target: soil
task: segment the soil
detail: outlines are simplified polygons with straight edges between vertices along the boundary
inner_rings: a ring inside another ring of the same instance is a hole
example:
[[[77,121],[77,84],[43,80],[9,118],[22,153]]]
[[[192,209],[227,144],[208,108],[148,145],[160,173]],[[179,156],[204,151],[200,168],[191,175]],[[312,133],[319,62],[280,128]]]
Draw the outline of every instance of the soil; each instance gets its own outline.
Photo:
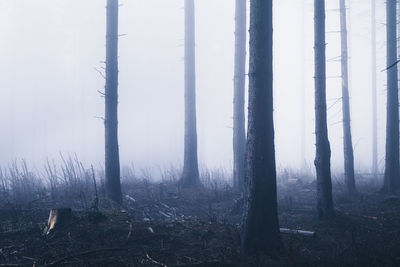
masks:
[[[73,217],[67,222],[48,234],[44,233],[50,209],[60,205],[48,198],[33,200],[28,207],[3,208],[0,212],[0,266],[400,266],[400,196],[385,196],[377,193],[378,189],[366,181],[359,184],[359,193],[349,196],[342,190],[340,184],[335,186],[334,198],[337,217],[327,221],[320,221],[315,215],[315,183],[296,178],[279,183],[279,215],[281,227],[315,232],[315,236],[308,236],[297,234],[282,234],[285,249],[281,255],[246,258],[241,254],[239,229],[242,216],[241,198],[227,187],[222,189],[204,189],[192,191],[181,190],[171,183],[162,184],[145,182],[138,182],[125,186],[123,207],[116,207],[100,198],[100,207],[93,207],[82,209],[78,199],[70,204],[73,209]]]

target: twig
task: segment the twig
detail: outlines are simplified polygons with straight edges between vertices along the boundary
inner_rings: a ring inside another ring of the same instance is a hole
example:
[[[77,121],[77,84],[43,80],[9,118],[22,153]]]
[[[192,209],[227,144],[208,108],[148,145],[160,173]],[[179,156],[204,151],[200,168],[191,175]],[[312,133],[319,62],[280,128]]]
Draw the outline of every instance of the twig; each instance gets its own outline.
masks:
[[[130,225],[129,232],[127,236],[127,240],[128,242],[130,238],[132,233],[133,227],[131,223]]]
[[[144,250],[144,251],[148,260],[152,262],[154,264],[160,265],[161,266],[166,267],[168,266],[155,260],[150,257],[145,249]]]
[[[392,68],[397,65],[400,61],[400,60],[398,60],[391,65],[386,68],[387,69],[382,70],[382,72],[386,71]]]
[[[98,69],[94,67],[94,70],[99,73],[100,76],[104,79],[106,79],[105,75],[99,70]]]
[[[99,211],[99,201],[97,188],[95,174],[94,170],[93,165],[91,165],[92,179],[93,179],[95,194],[95,199],[93,205],[94,211],[97,212]]]

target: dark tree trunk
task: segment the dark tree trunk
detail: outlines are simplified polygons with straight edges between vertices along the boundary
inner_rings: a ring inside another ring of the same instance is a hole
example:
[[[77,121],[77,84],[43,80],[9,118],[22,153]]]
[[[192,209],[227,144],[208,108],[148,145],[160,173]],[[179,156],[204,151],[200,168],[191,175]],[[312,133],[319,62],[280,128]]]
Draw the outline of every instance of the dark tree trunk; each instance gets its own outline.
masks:
[[[233,130],[233,154],[234,158],[233,175],[234,188],[238,191],[243,191],[244,178],[245,174],[245,148],[246,144],[245,121],[245,76],[246,54],[246,7],[247,3],[246,0],[236,0],[235,29],[235,57],[234,80],[234,108],[233,115],[234,113]]]
[[[266,253],[270,254],[280,250],[282,246],[279,230],[277,207],[276,170],[275,161],[274,138],[273,109],[273,39],[272,0],[250,0],[250,51],[248,129],[246,161],[245,214],[243,226],[242,244],[244,253],[249,254]]]
[[[387,113],[386,136],[386,150],[385,167],[384,184],[382,188],[383,193],[391,194],[397,191],[399,183],[399,116],[398,95],[397,64],[393,65],[397,60],[396,21],[396,0],[386,0],[387,34],[387,66],[392,66],[387,71]]]
[[[315,123],[316,145],[316,154],[315,163],[317,179],[317,209],[319,218],[323,219],[334,215],[332,195],[332,188],[330,164],[330,159],[331,155],[330,144],[328,139],[327,118],[326,95],[326,56],[325,51],[326,47],[325,38],[325,0],[314,0],[314,20],[315,42],[314,46],[315,52]]]
[[[371,0],[371,44],[372,52],[371,50],[372,62],[371,76],[372,78],[372,173],[377,175],[378,171],[378,161],[377,130],[377,90],[376,86],[377,82],[376,73],[376,69],[377,65],[376,60],[376,0]]]
[[[106,194],[108,198],[118,203],[122,203],[122,198],[120,180],[120,167],[119,158],[118,135],[118,0],[107,0],[107,22],[106,45],[106,75],[105,98],[105,180]]]
[[[185,127],[184,142],[184,162],[183,171],[181,179],[181,183],[183,187],[195,187],[200,185],[198,165],[197,144],[196,113],[196,96],[195,91],[196,91],[195,68],[195,23],[194,0],[185,0],[185,57],[184,61],[185,77],[185,122],[184,129]]]
[[[400,55],[400,25],[399,27],[400,21],[400,0],[397,0],[397,15],[396,13],[397,19],[397,57],[399,57]],[[397,78],[397,80],[398,90],[400,86],[399,82],[400,72],[400,70],[399,65],[397,63],[397,74],[398,72]],[[397,191],[400,187],[400,180],[397,182],[399,183],[397,189]],[[400,159],[400,149],[399,151],[399,161]],[[399,167],[399,176],[400,174],[400,166]],[[400,127],[399,129],[399,135],[400,133]],[[400,164],[400,162],[398,163]],[[400,110],[399,111],[400,113]]]
[[[348,84],[349,86],[348,77],[348,51],[347,30],[346,9],[345,0],[339,0],[340,4],[340,14],[341,36],[341,60],[342,82],[342,104],[343,126],[343,135],[344,157],[344,171],[345,183],[348,193],[354,193],[356,190],[354,172],[354,155],[353,150],[351,130],[350,107],[349,93]]]

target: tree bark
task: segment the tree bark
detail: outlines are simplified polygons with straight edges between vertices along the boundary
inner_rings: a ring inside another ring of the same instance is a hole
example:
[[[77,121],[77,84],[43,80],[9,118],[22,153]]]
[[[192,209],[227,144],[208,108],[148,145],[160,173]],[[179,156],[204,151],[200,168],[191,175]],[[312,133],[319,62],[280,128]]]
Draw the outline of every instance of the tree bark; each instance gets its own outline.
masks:
[[[118,203],[122,203],[122,197],[120,181],[120,166],[119,157],[118,134],[118,0],[107,0],[107,22],[106,45],[106,74],[105,97],[105,118],[104,122],[105,126],[105,184],[106,194],[108,198]]]
[[[245,76],[246,54],[246,7],[247,3],[246,0],[236,0],[235,29],[235,47],[234,88],[233,133],[233,154],[234,158],[233,175],[234,189],[237,191],[242,192],[243,188],[245,172],[245,148],[246,144],[245,121]]]
[[[347,28],[346,9],[345,0],[339,0],[340,8],[341,41],[341,60],[342,82],[342,104],[343,126],[343,136],[344,158],[344,171],[345,183],[348,193],[352,193],[356,192],[355,180],[354,173],[354,157],[352,140],[351,129],[350,104],[349,94],[348,67],[348,47],[347,34],[348,36]]]
[[[387,69],[387,113],[386,136],[386,151],[385,166],[384,183],[381,192],[389,194],[395,193],[398,189],[399,183],[399,119],[398,92],[398,82],[397,75],[398,69],[397,64],[393,65],[397,60],[397,51],[396,26],[396,0],[386,0],[387,36],[387,66],[393,66]]]
[[[185,127],[184,142],[184,162],[183,171],[181,179],[181,185],[184,187],[195,187],[201,184],[200,183],[198,166],[197,143],[196,114],[196,96],[195,92],[196,90],[195,67],[195,13],[194,0],[185,0],[185,5],[184,9],[185,15],[185,56],[184,60],[185,78],[185,99],[184,97],[185,105],[185,122],[184,129]]]
[[[249,83],[248,133],[246,159],[245,216],[243,226],[242,246],[245,254],[274,253],[282,249],[277,211],[276,169],[275,160],[274,137],[273,108],[273,39],[272,0],[250,0],[250,60]]]
[[[372,62],[371,76],[372,78],[372,173],[376,175],[378,172],[378,162],[377,129],[377,86],[376,69],[377,65],[376,61],[376,0],[371,0],[371,44],[372,52],[371,50]]]
[[[328,218],[334,215],[332,192],[332,188],[330,164],[330,159],[331,155],[330,144],[328,139],[327,118],[326,95],[326,59],[325,26],[325,0],[314,0],[314,25],[315,43],[314,47],[315,51],[315,122],[316,144],[316,156],[314,164],[316,168],[317,182],[317,209],[319,218],[322,219]]]

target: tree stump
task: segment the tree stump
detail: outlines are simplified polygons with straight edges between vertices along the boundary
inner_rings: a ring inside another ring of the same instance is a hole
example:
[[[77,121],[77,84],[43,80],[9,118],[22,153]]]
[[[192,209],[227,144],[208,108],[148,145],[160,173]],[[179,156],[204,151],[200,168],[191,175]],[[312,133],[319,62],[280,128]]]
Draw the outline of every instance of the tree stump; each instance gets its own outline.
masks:
[[[71,220],[72,216],[72,209],[70,208],[59,208],[55,209],[52,209],[50,212],[47,226],[44,231],[44,235],[48,235],[52,232],[59,227],[64,225]]]

